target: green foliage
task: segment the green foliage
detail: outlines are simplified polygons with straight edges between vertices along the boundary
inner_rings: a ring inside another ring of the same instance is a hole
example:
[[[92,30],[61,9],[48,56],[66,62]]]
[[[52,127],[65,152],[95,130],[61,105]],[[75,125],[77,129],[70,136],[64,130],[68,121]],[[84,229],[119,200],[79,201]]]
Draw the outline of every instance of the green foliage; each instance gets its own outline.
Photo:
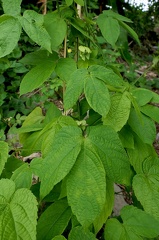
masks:
[[[159,104],[159,95],[147,89],[137,88],[120,76],[121,64],[117,64],[116,60],[122,52],[120,43],[123,31],[128,33],[139,43],[138,36],[129,25],[133,21],[110,10],[103,11],[97,18],[92,18],[85,0],[56,1],[56,10],[43,15],[33,10],[25,10],[21,16],[21,1],[3,0],[2,5],[4,13],[0,18],[1,41],[0,56],[0,82],[1,130],[7,132],[7,141],[0,141],[0,240],[21,239],[32,240],[36,239],[61,240],[65,239],[72,240],[84,239],[91,240],[99,238],[116,240],[121,239],[151,239],[159,236],[158,223],[159,225],[158,192],[159,161],[153,146],[156,135],[155,122],[159,122],[159,112],[155,104]],[[126,194],[131,194],[133,206],[127,206],[122,209],[119,218],[112,215],[114,204],[114,183],[124,186]],[[81,19],[78,15],[76,4],[84,6]],[[20,144],[16,148],[8,153],[11,144]],[[25,32],[20,36],[22,27]],[[13,136],[10,144],[8,137]],[[4,124],[5,116],[8,126]],[[124,42],[128,45],[124,34]],[[129,56],[125,57],[129,63]],[[8,134],[6,128],[10,128]],[[26,38],[27,44],[23,42]],[[7,109],[8,101],[10,105]]]

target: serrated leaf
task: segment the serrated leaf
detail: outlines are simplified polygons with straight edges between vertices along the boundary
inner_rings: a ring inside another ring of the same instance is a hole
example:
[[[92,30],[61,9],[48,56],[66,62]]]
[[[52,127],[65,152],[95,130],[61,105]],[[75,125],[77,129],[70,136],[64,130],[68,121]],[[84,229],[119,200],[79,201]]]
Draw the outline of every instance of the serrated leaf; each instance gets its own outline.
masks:
[[[76,162],[72,170],[67,178],[67,195],[69,204],[75,216],[82,226],[88,226],[93,223],[96,218],[101,212],[103,208],[105,201],[106,184],[105,175],[105,171],[99,157],[91,144],[85,138],[84,144],[79,154]]]
[[[131,94],[132,92],[132,94],[135,98],[139,106],[143,106],[150,102],[153,97],[153,92],[147,89],[139,88],[135,88],[137,89],[132,90]]]
[[[105,168],[106,173],[109,178],[110,179],[114,182],[123,184],[128,185],[130,184],[131,174],[130,166],[128,158],[126,153],[124,149],[116,132],[109,126],[98,126],[94,127],[91,127],[89,131],[88,132],[88,138],[96,149],[100,157]]]
[[[141,113],[141,118],[142,122],[141,122],[134,109],[131,109],[130,116],[128,122],[133,131],[138,135],[143,142],[151,145],[154,141],[156,137],[156,129],[154,121],[148,117]]]
[[[103,36],[106,40],[109,43],[113,46],[114,46],[119,36],[120,32],[120,28],[119,24],[117,20],[111,17],[108,17],[104,14],[100,14],[97,20],[97,23],[100,29]]]
[[[81,6],[84,6],[84,0],[74,0],[75,2]]]
[[[153,166],[151,169],[152,170],[145,174],[137,174],[133,179],[133,187],[135,194],[135,195],[137,198],[141,203],[145,211],[153,216],[158,220],[159,220],[159,191],[158,184],[159,180],[158,177],[159,171],[159,167],[155,165],[155,170]]]
[[[50,76],[52,73],[55,67],[55,65],[56,63],[52,61],[48,62],[44,62],[33,68],[26,74],[22,80],[20,87],[20,95],[26,94],[27,92],[31,92],[42,85],[45,81],[47,81]]]
[[[73,59],[69,58],[63,58],[59,59],[58,63],[57,63],[55,71],[59,77],[63,80],[67,82],[69,82],[71,74],[75,71],[76,71],[77,68],[76,63]]]
[[[14,181],[16,186],[16,189],[22,188],[26,188],[30,189],[30,188],[32,184],[32,172],[29,167],[28,164],[24,163],[26,164],[24,164],[15,170],[11,178],[10,179]]]
[[[129,160],[134,169],[137,173],[143,173],[143,163],[145,159],[155,157],[156,155],[156,153],[153,147],[145,143],[136,135],[134,135],[134,149],[127,149],[128,157],[129,155]]]
[[[103,81],[107,84],[111,86],[118,87],[120,87],[121,88],[124,82],[123,81],[121,77],[120,77],[110,69],[103,66],[97,65],[93,65],[89,67],[88,70],[91,74],[93,76],[97,78],[98,78]]]
[[[38,170],[39,174],[38,174],[41,180],[41,184],[40,191],[41,198],[44,198],[58,182],[60,182],[70,171],[73,166],[80,151],[81,147],[81,143],[82,139],[81,135],[81,131],[78,127],[72,126],[62,128],[56,135],[55,138],[52,143],[52,148],[49,154],[48,153],[42,162],[42,166]]]
[[[114,186],[113,182],[108,179],[106,179],[106,198],[105,203],[101,212],[97,217],[93,223],[95,231],[96,235],[97,234],[104,224],[109,216],[111,215],[114,205]]]
[[[56,49],[63,41],[66,35],[67,29],[67,25],[65,21],[60,17],[58,13],[49,13],[44,16],[44,25],[51,38],[51,48],[52,50],[56,50]]]
[[[132,23],[132,21],[128,18],[121,15],[117,13],[112,11],[113,10],[104,10],[103,13],[104,14],[109,17],[112,17],[118,20]]]
[[[4,168],[6,161],[7,163],[8,155],[8,150],[9,152],[8,144],[6,142],[0,141],[0,176]]]
[[[110,108],[110,97],[108,89],[105,83],[99,79],[95,77],[90,73],[85,79],[84,88],[84,92],[87,100],[92,109],[100,114],[100,115],[105,116],[108,112]],[[99,100],[100,98],[100,102]]]
[[[24,189],[19,189],[15,192],[15,184],[13,181],[6,179],[1,179],[0,182],[0,235],[0,239],[7,240],[23,239],[36,240],[36,230],[37,208],[37,203],[35,198],[33,194],[28,190],[23,188]]]
[[[123,224],[121,223],[116,219],[111,219],[107,221],[104,234],[105,235],[105,239],[121,240],[128,240],[132,239],[135,240],[139,240],[144,239],[140,237],[146,237],[150,238],[157,237],[159,233],[158,225],[158,221],[153,217],[145,212],[133,206],[125,206],[121,211],[121,217],[123,220]]]
[[[13,0],[15,1],[9,0],[2,0],[2,5],[4,13],[10,15],[15,16],[20,15],[21,9],[20,5],[21,5],[22,0]]]
[[[23,18],[21,19],[21,23],[24,30],[33,41],[37,43],[37,44],[50,52],[51,52],[51,39],[49,34],[46,29],[45,30],[43,23],[44,25],[44,16],[41,14],[39,14],[33,10],[26,10],[23,15]]]
[[[49,240],[57,235],[61,235],[67,226],[72,214],[70,207],[69,207],[66,199],[62,199],[62,200],[57,201],[49,206],[42,214],[39,219],[37,226],[37,240],[41,240],[46,239],[44,240]]]
[[[0,16],[0,52],[0,58],[1,58],[11,53],[16,46],[18,41],[20,37],[21,31],[21,26],[17,19],[13,17],[5,15],[1,15],[3,16]]]
[[[84,88],[84,79],[87,77],[88,73],[86,69],[76,69],[78,70],[74,71],[70,77],[69,82],[68,82],[64,96],[64,107],[66,110],[74,106],[78,99]]]
[[[124,94],[119,94],[117,93],[112,95],[111,98],[111,106],[109,111],[106,117],[103,117],[103,124],[105,125],[109,125],[117,132],[121,130],[126,123],[129,117],[130,110],[131,106],[131,102],[129,98],[127,96],[127,92],[122,93]]]
[[[81,239],[86,240],[97,240],[94,234],[92,233],[87,229],[86,230],[82,227],[80,226],[76,226],[78,227],[73,228],[70,232],[68,239],[69,240],[83,240]]]
[[[65,0],[68,7],[69,6],[73,3],[73,0]]]
[[[156,122],[159,123],[159,108],[152,105],[147,105],[149,104],[146,105],[141,107],[140,109],[142,113],[143,113],[152,119]]]
[[[140,41],[138,37],[138,36],[134,30],[125,23],[121,21],[118,21],[121,26],[133,37],[136,42],[140,45]]]

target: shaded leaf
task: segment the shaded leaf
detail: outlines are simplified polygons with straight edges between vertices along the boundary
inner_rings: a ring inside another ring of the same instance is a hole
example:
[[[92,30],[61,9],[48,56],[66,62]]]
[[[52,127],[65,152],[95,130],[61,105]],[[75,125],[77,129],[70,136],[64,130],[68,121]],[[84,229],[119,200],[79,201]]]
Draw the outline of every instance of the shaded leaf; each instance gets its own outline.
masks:
[[[104,10],[103,13],[104,14],[109,17],[112,17],[118,20],[132,23],[132,21],[128,18],[121,15],[117,13],[112,11],[113,10]]]
[[[148,104],[144,106],[143,106],[140,108],[141,112],[153,119],[155,122],[159,123],[159,108],[152,105],[148,105]]]
[[[48,80],[48,79],[52,73],[55,67],[55,62],[51,61],[49,62],[44,62],[31,69],[24,77],[22,80],[20,87],[20,94],[22,95],[32,91],[41,86],[44,82]]]
[[[55,71],[59,77],[63,80],[67,82],[69,82],[71,75],[77,68],[76,63],[73,59],[69,58],[63,58],[59,59],[58,63],[57,63]]]
[[[114,205],[114,186],[113,182],[108,179],[106,179],[106,198],[103,208],[101,212],[97,217],[93,223],[95,231],[96,235],[97,234],[104,224],[109,216],[111,215]]]
[[[138,36],[134,30],[125,23],[121,21],[119,21],[119,24],[133,37],[136,42],[140,45],[140,41],[138,37]]]
[[[22,188],[26,188],[30,189],[30,188],[32,184],[32,172],[27,163],[24,164],[15,170],[11,178],[15,183],[16,187],[16,189]]]
[[[154,141],[156,137],[156,129],[154,121],[148,117],[141,113],[141,118],[142,122],[141,122],[134,109],[131,109],[130,116],[128,122],[133,131],[138,135],[143,142],[151,145]]]
[[[0,52],[0,58],[1,58],[11,53],[16,46],[18,41],[20,37],[21,31],[21,26],[17,19],[13,17],[5,15],[1,15],[3,16],[0,16]]]
[[[73,0],[65,0],[68,7],[69,6],[73,3]]]
[[[69,207],[66,199],[62,199],[62,200],[57,201],[49,206],[42,214],[39,219],[37,226],[37,240],[41,240],[46,239],[44,240],[49,240],[57,235],[61,235],[67,226],[72,214],[70,207]],[[65,238],[60,237],[62,238],[59,237],[59,239],[65,239]]]
[[[7,163],[8,155],[8,150],[9,152],[8,144],[6,142],[0,141],[0,176],[4,168],[6,161]]]

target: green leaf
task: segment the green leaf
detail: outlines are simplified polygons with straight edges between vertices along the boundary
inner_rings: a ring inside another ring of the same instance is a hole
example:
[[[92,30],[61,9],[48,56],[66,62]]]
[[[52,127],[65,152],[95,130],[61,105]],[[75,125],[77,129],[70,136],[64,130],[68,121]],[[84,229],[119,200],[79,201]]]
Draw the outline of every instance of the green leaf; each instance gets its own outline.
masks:
[[[132,21],[126,17],[123,16],[117,13],[112,11],[113,10],[105,10],[104,9],[103,14],[109,17],[112,17],[116,19],[117,20],[123,21],[127,22],[132,23]]]
[[[159,123],[159,108],[152,105],[146,105],[144,106],[143,106],[140,108],[141,112],[148,116],[156,122]]]
[[[81,130],[77,127],[72,126],[68,126],[61,129],[56,135],[53,141],[52,142],[52,147],[50,153],[46,155],[42,162],[42,168],[40,165],[39,170],[37,165],[37,168],[38,174],[41,180],[41,184],[40,191],[41,199],[45,197],[57,183],[61,181],[70,171],[73,166],[80,151],[81,147],[81,143],[82,139],[81,134]]]
[[[79,226],[76,226],[78,227],[73,228],[70,233],[69,236],[68,240],[83,240],[81,239],[86,240],[97,240],[94,234],[89,231],[88,228],[86,231],[83,227]]]
[[[8,150],[9,152],[8,144],[6,142],[0,141],[0,176],[4,168],[6,161],[7,163],[8,155]]]
[[[140,45],[140,41],[138,37],[138,36],[134,30],[125,23],[121,21],[118,21],[121,26],[133,37],[136,42]]]
[[[11,178],[15,183],[16,187],[16,189],[22,188],[26,188],[30,189],[30,188],[32,184],[32,172],[29,167],[28,164],[24,163],[26,164],[24,164],[15,170]]]
[[[150,102],[153,97],[153,92],[147,89],[139,88],[135,88],[137,89],[133,89],[131,93],[132,93],[132,94],[135,98],[139,106],[143,106]]]
[[[30,126],[34,125],[38,124],[37,125],[41,123],[43,121],[44,117],[42,113],[42,109],[40,107],[36,107],[26,118],[25,121],[24,121],[22,126],[27,127],[25,126]]]
[[[69,81],[67,85],[65,94],[64,95],[64,107],[66,110],[74,106],[82,92],[84,87],[84,79],[87,77],[88,73],[86,69],[76,69],[78,70],[74,71],[70,77]]]
[[[105,235],[105,239],[121,240],[127,240],[131,239],[135,240],[139,240],[143,239],[140,237],[145,237],[152,238],[157,237],[159,233],[158,222],[155,218],[143,211],[133,206],[125,206],[121,211],[121,217],[123,220],[123,224],[122,224],[116,219],[111,219],[107,221],[104,234]]]
[[[81,6],[84,6],[84,0],[74,0],[75,2]]]
[[[116,132],[109,126],[97,126],[95,127],[90,127],[87,134],[88,134],[88,138],[92,144],[96,149],[100,157],[105,168],[106,173],[109,178],[110,179],[114,182],[119,183],[126,185],[130,185],[131,173],[130,166],[128,158],[126,153],[124,149]]]
[[[44,16],[44,26],[49,34],[51,38],[51,48],[52,50],[56,50],[56,49],[63,41],[66,35],[67,29],[67,25],[65,21],[60,17],[58,13],[49,13]]]
[[[113,182],[108,179],[106,179],[106,198],[105,203],[101,212],[97,217],[94,222],[93,225],[94,225],[95,233],[97,234],[102,227],[105,222],[106,222],[107,218],[111,215],[114,205],[114,186]]]
[[[152,92],[153,98],[152,96],[151,102],[154,103],[159,103],[159,94],[158,94],[154,92]]]
[[[1,179],[0,182],[0,239],[7,240],[23,239],[36,240],[36,230],[37,208],[37,203],[35,198],[33,194],[27,189],[22,188],[15,191],[15,184],[13,181],[6,179]]]
[[[72,214],[70,207],[69,207],[66,199],[61,199],[63,200],[59,200],[49,206],[42,214],[39,219],[37,226],[37,240],[41,240],[46,239],[44,240],[49,240],[57,235],[59,235],[63,233],[63,232],[67,226]],[[63,239],[62,236],[61,239]]]
[[[116,219],[109,219],[106,223],[106,225],[104,233],[104,239],[107,240],[105,239],[116,240],[130,240],[128,239],[127,239],[125,235],[125,231],[123,225]],[[132,239],[135,240],[142,240],[140,239]]]
[[[120,77],[110,69],[103,66],[97,65],[94,65],[90,66],[88,70],[91,74],[93,76],[97,78],[98,78],[103,81],[107,84],[111,86],[117,87],[119,88],[123,88],[122,86],[124,82],[122,78]]]
[[[22,0],[13,0],[15,1],[9,0],[2,0],[2,5],[4,13],[10,15],[15,16],[20,15],[21,9],[20,5],[21,5]]]
[[[48,80],[48,79],[52,73],[55,67],[55,65],[56,63],[52,61],[48,62],[44,62],[33,68],[26,74],[22,80],[20,87],[20,95],[27,94],[25,93],[30,92],[41,86],[44,82]]]
[[[60,235],[56,236],[51,240],[66,240],[66,238],[64,236]]]
[[[79,154],[76,162],[70,173],[67,178],[67,195],[69,204],[71,207],[72,211],[82,226],[88,226],[93,223],[96,218],[101,212],[103,208],[105,201],[106,183],[105,176],[105,172],[101,161],[95,150],[86,138],[84,141],[84,144]]]
[[[134,169],[137,173],[143,173],[143,163],[145,159],[155,157],[156,155],[156,153],[153,147],[145,143],[136,135],[134,135],[134,149],[127,149],[128,157],[129,155],[129,160]]]
[[[16,46],[18,41],[20,37],[21,31],[21,26],[17,19],[13,17],[4,15],[0,16],[0,52],[0,58],[1,58],[11,53]]]
[[[52,151],[52,145],[53,145],[55,140],[53,139],[55,138],[58,131],[62,128],[66,126],[73,126],[77,127],[77,124],[71,117],[67,116],[61,116],[56,119],[55,119],[46,125],[42,131],[41,130],[42,139],[43,137],[41,150],[44,158],[46,156]]]
[[[144,174],[137,174],[133,179],[133,187],[135,194],[135,195],[137,198],[141,203],[145,211],[153,216],[158,220],[159,220],[159,197],[158,184],[159,178],[158,180],[159,170],[159,166],[154,165],[154,166],[151,167],[148,173]]]
[[[46,50],[37,50],[37,51],[26,54],[23,58],[19,60],[19,62],[24,64],[27,65],[35,65],[35,66],[43,63],[47,61],[48,62],[53,61],[57,61],[59,58],[56,52],[53,52],[53,53],[48,55],[48,51]]]
[[[151,145],[154,141],[156,137],[156,129],[154,121],[148,117],[141,113],[141,118],[142,122],[141,122],[134,109],[131,109],[130,116],[128,122],[133,131],[138,135],[143,142]]]
[[[68,7],[69,6],[73,3],[73,0],[65,0]]]
[[[24,30],[33,41],[37,43],[37,44],[50,52],[51,52],[51,40],[49,34],[44,27],[44,17],[42,14],[38,14],[38,13],[32,10],[26,10],[23,15],[23,18],[21,19],[21,23]]]
[[[108,17],[104,14],[100,14],[97,20],[97,23],[100,29],[103,36],[106,40],[109,43],[114,47],[115,44],[119,36],[120,32],[120,28],[119,24],[117,20],[111,17]]]
[[[129,148],[127,149],[131,148],[129,149],[134,149],[134,139],[132,131],[129,125],[125,125],[118,134],[119,134],[119,137],[121,141],[124,148]]]
[[[60,78],[66,82],[69,82],[71,74],[77,69],[76,63],[73,59],[69,58],[62,58],[60,59],[59,59],[58,63],[57,63],[55,71]]]
[[[129,117],[130,109],[131,105],[131,101],[130,100],[127,96],[127,92],[122,93],[124,94],[119,94],[117,93],[112,95],[111,98],[111,106],[109,111],[106,117],[103,117],[103,124],[106,125],[110,125],[117,132],[121,130],[126,123]]]
[[[153,217],[140,209],[135,208],[137,207],[131,206],[125,206],[121,211],[121,216],[123,220],[124,224],[123,224],[125,228],[129,229],[137,235],[144,237],[150,238],[157,237],[159,234],[159,230],[158,226],[159,222]]]
[[[85,95],[88,102],[92,109],[100,114],[100,115],[105,116],[108,112],[110,108],[110,97],[108,89],[105,83],[99,79],[95,77],[90,73],[85,79],[84,88]],[[100,102],[99,100],[100,98]]]

